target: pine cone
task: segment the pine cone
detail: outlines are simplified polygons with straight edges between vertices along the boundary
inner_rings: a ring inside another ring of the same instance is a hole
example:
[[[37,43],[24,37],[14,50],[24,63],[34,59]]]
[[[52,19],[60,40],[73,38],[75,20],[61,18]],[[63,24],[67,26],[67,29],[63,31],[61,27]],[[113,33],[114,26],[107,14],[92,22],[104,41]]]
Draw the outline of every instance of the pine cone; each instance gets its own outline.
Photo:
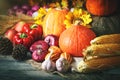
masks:
[[[9,39],[2,36],[0,36],[0,54],[4,55],[8,55],[12,54],[13,49],[13,45],[11,41]]]
[[[15,45],[13,49],[12,56],[14,59],[21,61],[27,59],[27,54],[28,50],[24,45],[20,44],[16,45]]]

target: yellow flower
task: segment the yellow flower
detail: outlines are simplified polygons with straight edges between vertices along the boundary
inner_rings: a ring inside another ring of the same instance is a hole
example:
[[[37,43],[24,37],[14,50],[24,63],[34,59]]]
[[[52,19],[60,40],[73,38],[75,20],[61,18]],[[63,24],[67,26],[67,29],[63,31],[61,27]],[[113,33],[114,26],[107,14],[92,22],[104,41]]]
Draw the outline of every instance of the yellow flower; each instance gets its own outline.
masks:
[[[92,20],[91,16],[87,11],[80,8],[80,9],[75,8],[73,11],[74,12],[69,12],[66,16],[66,21],[65,19],[64,23],[66,26],[66,28],[68,28],[72,25],[70,24],[76,24],[75,21],[76,23],[76,19],[78,24],[79,21],[79,24],[85,26],[89,28],[92,27],[88,24],[91,24],[89,23],[93,21]]]
[[[64,23],[66,26],[66,28],[69,28],[70,27],[74,16],[73,16],[72,12],[68,12],[68,14],[66,16],[66,21],[65,19]]]
[[[62,6],[62,8],[67,8],[68,6],[68,0],[62,0],[61,4]]]
[[[42,24],[42,21],[40,19],[39,21],[35,21],[36,24]]]
[[[68,12],[67,16],[66,14],[66,19],[70,20],[74,17],[73,16],[72,12]]]
[[[74,5],[74,7],[78,8],[82,8],[83,7],[85,2],[87,1],[85,0],[72,0],[72,1]]]
[[[91,17],[88,15],[84,15],[80,17],[83,19],[85,25],[90,24],[88,23],[92,22],[92,19],[88,17]]]
[[[56,2],[56,7],[59,8],[60,8],[60,3],[58,2]]]
[[[64,24],[66,24],[66,29],[70,28],[71,24],[71,21],[67,20],[66,21],[65,19]]]
[[[80,7],[83,7],[83,5],[85,1],[86,0],[78,0],[78,3]]]
[[[42,8],[41,7],[38,11],[38,14],[35,18],[34,16],[35,23],[42,25],[42,22],[44,17],[47,13],[46,9]]]

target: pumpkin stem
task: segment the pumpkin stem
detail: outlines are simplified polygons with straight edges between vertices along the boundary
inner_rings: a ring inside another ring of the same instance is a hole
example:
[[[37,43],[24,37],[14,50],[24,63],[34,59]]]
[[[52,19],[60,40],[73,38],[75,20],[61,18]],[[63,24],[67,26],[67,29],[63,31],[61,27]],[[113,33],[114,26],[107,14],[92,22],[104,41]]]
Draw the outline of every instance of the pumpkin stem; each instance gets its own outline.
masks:
[[[80,25],[84,22],[83,21],[82,19],[77,19],[73,21],[74,23],[74,25]]]

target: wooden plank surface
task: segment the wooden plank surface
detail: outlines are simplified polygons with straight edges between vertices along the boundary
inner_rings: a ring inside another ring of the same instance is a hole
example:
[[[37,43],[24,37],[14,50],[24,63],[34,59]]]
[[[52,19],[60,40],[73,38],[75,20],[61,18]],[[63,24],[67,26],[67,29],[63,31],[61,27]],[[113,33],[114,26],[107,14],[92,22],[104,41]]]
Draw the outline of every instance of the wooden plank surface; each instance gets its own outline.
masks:
[[[118,72],[118,68],[117,70],[107,71],[102,72],[98,73],[85,74],[71,73],[66,73],[66,75],[65,75],[66,77],[62,77],[59,75],[57,75],[49,73],[42,71],[40,71],[36,69],[29,64],[25,62],[20,62],[15,60],[10,56],[1,56],[0,54],[0,80],[119,80],[120,78],[120,68]],[[117,71],[117,73],[115,72]]]

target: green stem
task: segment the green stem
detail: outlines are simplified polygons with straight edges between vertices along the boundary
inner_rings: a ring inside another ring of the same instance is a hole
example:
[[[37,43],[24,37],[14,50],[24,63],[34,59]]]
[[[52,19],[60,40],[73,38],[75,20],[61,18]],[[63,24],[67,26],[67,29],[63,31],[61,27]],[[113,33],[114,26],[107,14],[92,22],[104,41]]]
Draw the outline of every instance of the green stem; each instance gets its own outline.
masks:
[[[23,32],[20,36],[20,38],[26,38],[28,36],[24,33]]]
[[[32,29],[33,29],[37,27],[38,25],[37,24],[33,24],[33,25],[29,27]]]

